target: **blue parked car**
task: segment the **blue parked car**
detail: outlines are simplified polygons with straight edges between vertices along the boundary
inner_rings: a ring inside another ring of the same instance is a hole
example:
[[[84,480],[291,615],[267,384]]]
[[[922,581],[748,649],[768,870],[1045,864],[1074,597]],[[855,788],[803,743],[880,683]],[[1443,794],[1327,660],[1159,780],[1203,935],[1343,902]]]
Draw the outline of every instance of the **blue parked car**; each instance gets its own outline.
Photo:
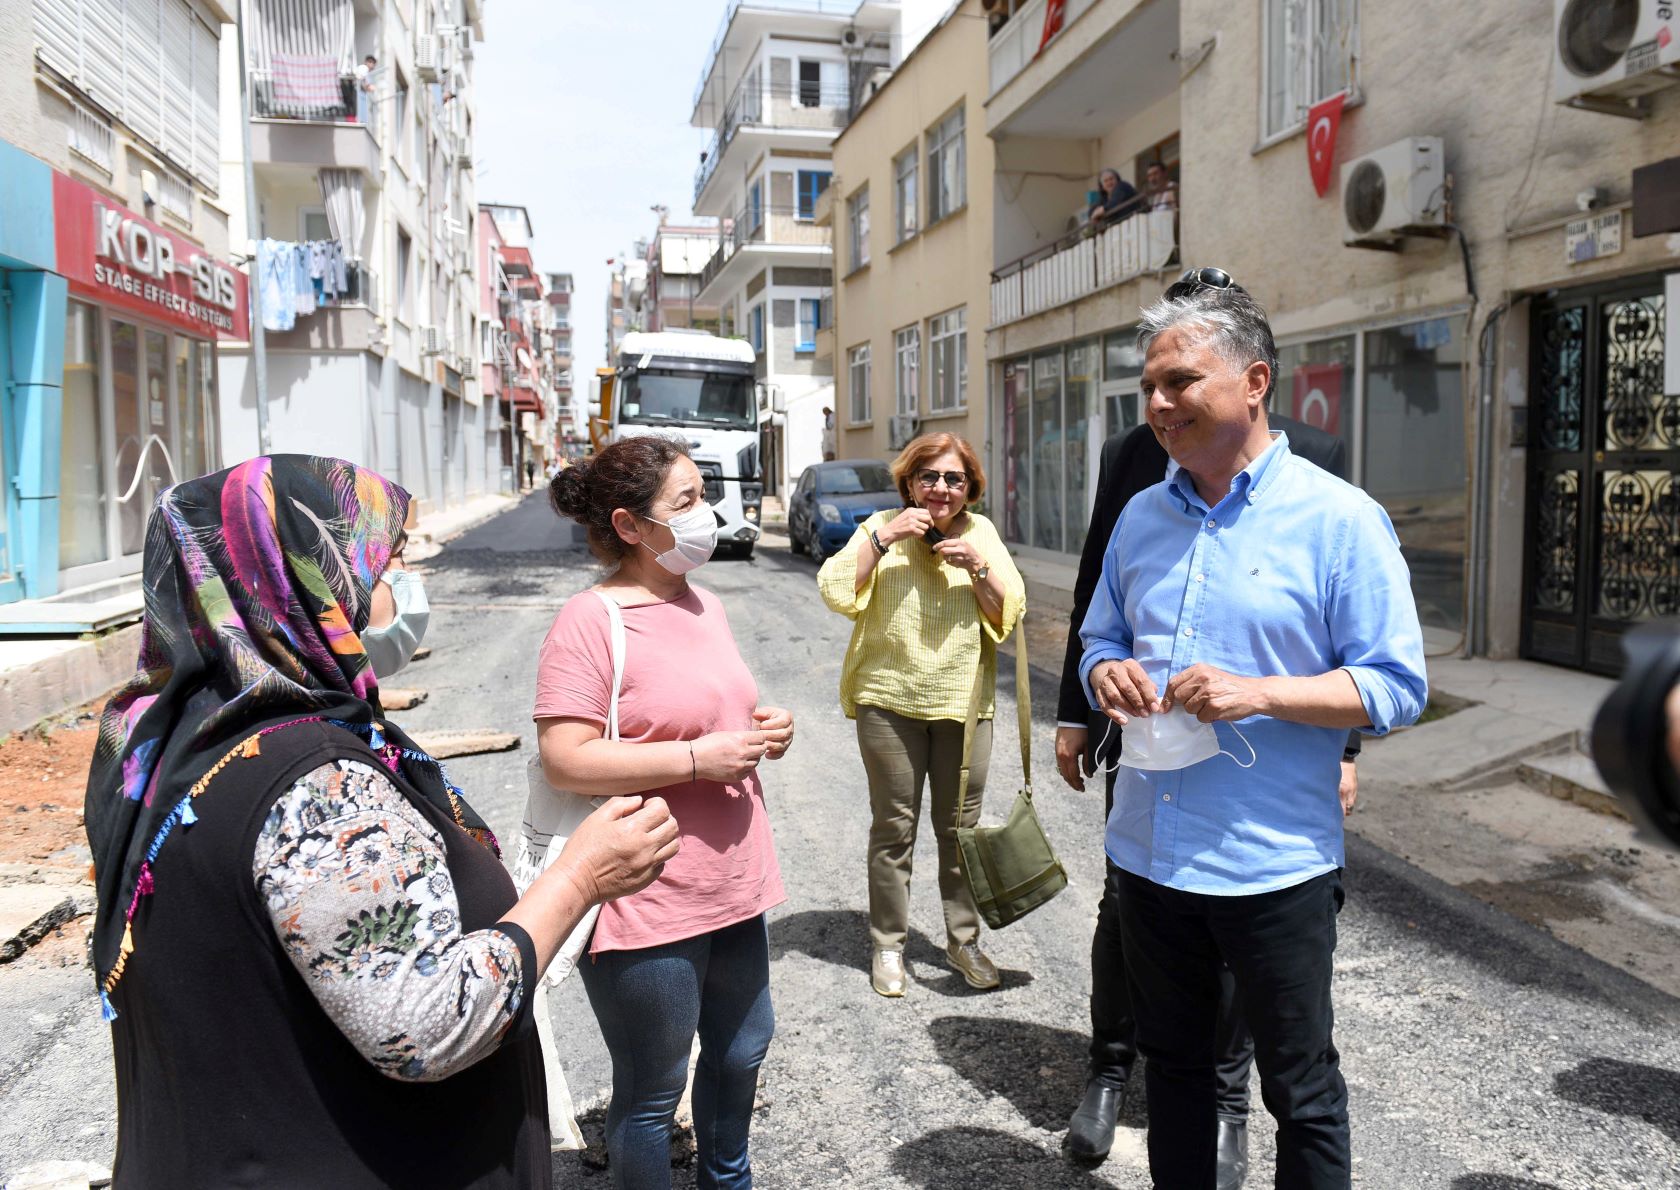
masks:
[[[878,510],[902,508],[904,503],[898,492],[887,464],[878,460],[841,460],[821,463],[807,468],[796,485],[787,510],[792,553],[809,553],[819,562],[838,551],[850,538],[858,526]]]

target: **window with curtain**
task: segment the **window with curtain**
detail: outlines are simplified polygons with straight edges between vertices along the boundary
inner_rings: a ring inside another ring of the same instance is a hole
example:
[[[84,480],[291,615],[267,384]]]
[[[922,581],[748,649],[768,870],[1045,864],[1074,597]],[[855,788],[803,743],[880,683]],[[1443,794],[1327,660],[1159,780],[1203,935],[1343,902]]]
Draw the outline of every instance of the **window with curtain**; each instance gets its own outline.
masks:
[[[962,409],[966,404],[966,307],[959,308],[930,318],[928,327],[930,360],[930,411],[937,413]]]
[[[814,351],[816,344],[816,333],[822,329],[821,313],[822,301],[816,298],[801,298],[799,302],[798,337],[796,351]]]
[[[894,210],[896,242],[903,242],[917,231],[918,200],[917,195],[918,165],[917,147],[913,146],[894,159]]]
[[[1264,0],[1264,95],[1262,139],[1281,136],[1303,126],[1308,107],[1357,84],[1358,0]]]
[[[849,256],[849,269],[855,270],[869,263],[869,195],[867,185],[848,200]]]
[[[752,307],[748,312],[748,340],[755,352],[762,353],[765,349],[765,341],[764,306],[760,304]]]
[[[960,106],[929,133],[927,141],[928,179],[928,224],[933,223],[965,205],[966,200],[965,145],[964,110]]]
[[[854,423],[865,423],[872,419],[870,382],[871,348],[867,342],[848,349],[847,356],[847,366],[850,420]]]
[[[896,412],[902,416],[916,416],[919,412],[920,328],[913,325],[895,332],[895,372]]]
[[[815,208],[818,197],[825,191],[832,177],[831,171],[798,170],[797,175],[797,199],[796,218],[803,220],[814,219]]]

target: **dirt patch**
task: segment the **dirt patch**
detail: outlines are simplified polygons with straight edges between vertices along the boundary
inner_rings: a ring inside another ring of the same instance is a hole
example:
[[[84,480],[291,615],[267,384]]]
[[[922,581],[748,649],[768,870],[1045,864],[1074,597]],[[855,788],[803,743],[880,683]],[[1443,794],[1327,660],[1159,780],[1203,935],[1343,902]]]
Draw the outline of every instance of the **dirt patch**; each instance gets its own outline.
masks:
[[[97,736],[96,725],[90,721],[52,730],[24,732],[0,743],[0,862],[28,863],[83,870],[89,860],[82,817],[87,776]]]
[[[1604,907],[1598,897],[1577,883],[1586,873],[1575,870],[1565,875],[1499,882],[1476,880],[1458,886],[1465,892],[1533,925],[1545,928],[1551,923],[1603,919]]]

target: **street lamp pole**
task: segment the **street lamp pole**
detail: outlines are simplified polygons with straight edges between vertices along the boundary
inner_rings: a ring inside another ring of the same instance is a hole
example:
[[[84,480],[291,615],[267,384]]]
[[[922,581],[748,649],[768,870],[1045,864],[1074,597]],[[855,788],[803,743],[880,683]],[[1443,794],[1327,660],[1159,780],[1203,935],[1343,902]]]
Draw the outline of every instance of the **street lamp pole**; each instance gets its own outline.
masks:
[[[261,314],[261,285],[255,247],[259,238],[259,204],[255,190],[250,113],[249,72],[244,35],[245,7],[242,3],[236,10],[235,19],[241,107],[240,119],[247,228],[247,237],[253,247],[248,263],[249,332],[252,352],[251,361],[255,384],[255,397],[260,455],[271,454],[272,442],[269,420],[266,359],[266,335]]]

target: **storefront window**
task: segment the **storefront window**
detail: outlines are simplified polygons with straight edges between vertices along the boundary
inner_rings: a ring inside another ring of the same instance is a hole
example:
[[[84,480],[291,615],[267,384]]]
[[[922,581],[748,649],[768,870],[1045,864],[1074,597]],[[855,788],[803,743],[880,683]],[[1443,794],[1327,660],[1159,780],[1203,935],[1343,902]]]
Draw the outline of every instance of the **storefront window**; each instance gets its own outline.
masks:
[[[119,503],[119,550],[124,555],[138,554],[143,549],[145,522],[150,507],[141,482],[141,466],[146,453],[145,414],[142,407],[140,331],[133,324],[112,318],[109,323],[112,408],[115,439],[116,498]]]
[[[1102,428],[1098,403],[1100,356],[1098,340],[1092,340],[1069,346],[1066,357],[1065,410],[1066,438],[1065,467],[1066,550],[1080,550],[1088,523],[1094,478],[1091,462],[1101,447]]]
[[[208,345],[177,336],[175,342],[177,417],[179,452],[177,460],[181,481],[206,474],[214,468],[215,453],[212,440],[214,423],[213,408],[207,406],[200,373],[211,351]]]
[[[1005,474],[1005,535],[1007,540],[1019,543],[1027,540],[1030,500],[1030,481],[1027,451],[1030,423],[1027,361],[1023,360],[1005,363],[1003,387],[1004,413],[1003,419]]]
[[[143,517],[148,516],[159,494],[181,477],[176,462],[179,456],[175,440],[169,368],[168,337],[164,332],[147,330],[144,334],[145,346],[145,401],[143,412],[147,426],[144,447],[144,498],[141,510]]]
[[[1356,391],[1354,335],[1344,335],[1327,339],[1280,348],[1278,377],[1275,382],[1271,406],[1273,411],[1323,430],[1347,443],[1347,454],[1350,462],[1354,454],[1352,398]]]
[[[1458,318],[1440,318],[1366,333],[1363,487],[1389,511],[1411,572],[1413,590],[1422,626],[1454,633],[1461,631],[1464,588],[1467,471],[1465,455],[1462,324]]]
[[[94,307],[72,300],[67,309],[62,402],[59,520],[59,564],[62,569],[103,561],[110,555],[107,530],[108,498],[104,477],[98,353],[98,313]]]
[[[1062,352],[1058,350],[1033,357],[1032,428],[1033,432],[1032,503],[1032,545],[1058,551],[1063,549],[1061,501],[1061,477],[1064,471],[1062,406]]]

